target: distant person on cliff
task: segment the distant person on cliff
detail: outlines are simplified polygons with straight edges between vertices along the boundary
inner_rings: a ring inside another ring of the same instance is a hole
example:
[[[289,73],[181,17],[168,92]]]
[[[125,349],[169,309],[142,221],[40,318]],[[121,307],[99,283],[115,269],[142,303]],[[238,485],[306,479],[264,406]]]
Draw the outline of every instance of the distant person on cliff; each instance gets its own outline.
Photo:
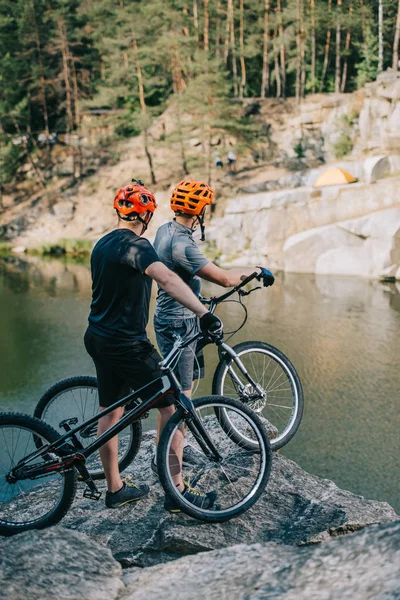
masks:
[[[174,214],[173,220],[161,226],[157,231],[154,246],[160,259],[169,269],[177,274],[192,290],[196,296],[200,296],[201,278],[224,287],[233,287],[256,270],[247,268],[227,270],[220,268],[208,260],[201,251],[193,238],[194,231],[199,224],[202,234],[201,240],[204,241],[204,222],[206,207],[212,203],[216,194],[205,182],[184,180],[176,186],[171,195],[170,206]],[[154,327],[159,348],[164,357],[169,353],[175,341],[174,336],[179,335],[184,338],[195,335],[199,330],[199,321],[197,315],[189,308],[176,301],[168,291],[159,286],[154,319]],[[184,349],[175,368],[176,374],[185,394],[191,395],[194,372],[196,342]],[[200,370],[195,378],[203,376],[204,360],[202,354],[197,356]],[[271,273],[265,269],[260,268],[260,278],[265,283],[267,279],[272,277]],[[155,456],[152,461],[153,471],[157,471]]]
[[[233,150],[231,150],[233,149],[229,150],[227,157],[228,159],[228,168],[230,173],[235,173],[236,169],[236,156]]]
[[[218,152],[217,154],[216,152],[215,157],[215,165],[217,169],[223,169],[223,162],[221,157]]]
[[[100,410],[107,408],[128,393],[129,388],[138,389],[162,375],[159,368],[160,356],[147,338],[146,329],[148,318],[152,279],[156,281],[161,289],[183,310],[187,310],[198,318],[203,331],[222,330],[222,323],[218,318],[208,312],[185,282],[163,264],[149,241],[140,236],[146,231],[157,205],[154,195],[139,181],[133,180],[133,184],[120,188],[113,202],[118,216],[118,227],[100,239],[95,246],[91,255],[92,289],[92,300],[88,327],[84,337],[85,346],[95,365],[97,375]],[[118,466],[118,437],[117,435],[99,449],[107,483],[106,504],[107,508],[115,508],[140,499],[149,492],[148,485],[137,485],[122,481]],[[159,416],[158,436],[175,410],[173,395],[169,394],[158,404]],[[176,480],[177,487],[192,504],[211,505],[209,497],[199,492],[192,493],[184,482],[180,473]],[[101,418],[98,425],[99,436],[121,419],[125,408],[120,407]],[[178,431],[173,440],[174,450],[178,456],[182,457],[183,437]],[[176,505],[167,497],[164,505],[167,510],[176,510]]]

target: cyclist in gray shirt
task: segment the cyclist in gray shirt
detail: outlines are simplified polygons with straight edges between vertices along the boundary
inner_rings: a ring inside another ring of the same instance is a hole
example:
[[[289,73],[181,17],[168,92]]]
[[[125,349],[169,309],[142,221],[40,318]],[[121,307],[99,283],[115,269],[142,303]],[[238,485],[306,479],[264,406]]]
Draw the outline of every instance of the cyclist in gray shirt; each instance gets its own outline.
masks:
[[[179,275],[198,297],[201,287],[201,278],[226,287],[232,287],[238,284],[246,277],[253,273],[255,269],[236,269],[228,270],[222,269],[211,262],[203,255],[192,236],[199,223],[202,231],[202,240],[204,240],[204,218],[206,207],[214,201],[215,193],[205,182],[184,180],[173,190],[170,200],[170,205],[175,215],[173,220],[163,225],[158,229],[154,243],[155,249],[161,261],[172,271]],[[174,343],[174,336],[179,335],[185,338],[198,332],[198,319],[194,313],[175,300],[159,287],[154,318],[154,325],[158,346],[164,357],[169,353]],[[194,373],[196,342],[184,350],[176,366],[175,371],[185,393],[190,397],[192,389],[193,376],[202,377],[204,364],[202,355],[196,357],[201,371]],[[153,469],[156,470],[153,458]]]

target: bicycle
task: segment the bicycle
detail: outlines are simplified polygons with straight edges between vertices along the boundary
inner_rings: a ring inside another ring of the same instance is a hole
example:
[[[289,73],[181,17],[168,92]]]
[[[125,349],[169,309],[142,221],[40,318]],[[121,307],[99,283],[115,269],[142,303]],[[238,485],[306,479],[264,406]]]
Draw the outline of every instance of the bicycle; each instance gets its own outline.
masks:
[[[301,381],[292,363],[280,350],[264,342],[251,341],[239,343],[231,348],[225,342],[218,347],[219,361],[213,376],[211,394],[237,398],[265,419],[269,428],[271,448],[275,451],[286,445],[294,437],[302,419],[304,404]],[[71,416],[82,421],[98,412],[97,379],[91,376],[78,376],[60,381],[47,390],[39,400],[34,411],[34,416],[45,421],[60,430],[60,423]],[[260,288],[259,286],[246,291],[243,288],[258,276],[255,272],[229,291],[218,297],[200,299],[214,313],[218,305],[227,301],[239,302],[245,312],[244,320],[237,329],[229,333],[229,339],[245,326],[249,313],[242,299]],[[135,421],[125,432],[119,443],[119,467],[121,472],[131,463],[138,451],[142,430],[140,421]],[[243,432],[235,429],[235,424],[229,421],[227,414],[223,410],[217,413],[223,427],[232,428],[232,434],[238,442],[244,444],[248,442]],[[99,455],[93,455],[89,469],[94,480],[102,479],[104,476]],[[80,441],[84,446],[91,443],[98,433],[94,428],[80,435]],[[204,338],[198,345],[198,349],[204,348],[209,342]],[[236,292],[240,300],[229,300]]]
[[[259,417],[239,401],[221,396],[205,396],[193,402],[185,395],[173,371],[173,364],[182,349],[203,335],[199,333],[185,341],[177,340],[168,356],[160,364],[162,375],[148,384],[120,399],[109,407],[78,425],[76,418],[66,419],[61,425],[65,431],[62,435],[46,423],[34,417],[16,413],[0,413],[0,534],[11,535],[33,528],[44,528],[60,521],[70,508],[76,492],[78,473],[85,487],[83,496],[98,501],[101,495],[86,465],[86,460],[105,443],[137,420],[167,393],[174,394],[177,410],[164,428],[157,450],[157,462],[160,481],[165,491],[182,511],[193,517],[209,522],[221,522],[237,516],[250,508],[257,500],[267,484],[270,472],[272,456],[267,433]],[[209,508],[193,505],[178,490],[174,481],[177,471],[177,457],[171,446],[172,440],[186,425],[188,441],[194,451],[195,459],[191,465],[183,465],[182,475],[185,481],[203,493],[216,492],[218,503]],[[84,448],[76,434],[83,435],[95,427],[100,418],[120,406],[127,406],[126,411],[121,420]],[[237,428],[241,426],[252,447],[240,445],[230,437],[226,427],[221,427],[217,416],[222,409],[227,412]]]

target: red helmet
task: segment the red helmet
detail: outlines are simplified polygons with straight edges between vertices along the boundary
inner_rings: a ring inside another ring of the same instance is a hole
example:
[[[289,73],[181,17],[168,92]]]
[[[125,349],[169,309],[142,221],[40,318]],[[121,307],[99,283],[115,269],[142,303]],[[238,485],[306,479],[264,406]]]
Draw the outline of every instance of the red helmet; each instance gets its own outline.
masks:
[[[148,216],[151,217],[157,207],[157,203],[153,194],[139,181],[133,180],[131,184],[121,188],[118,192],[114,199],[114,207],[120,215],[128,216],[134,213],[138,215],[143,215],[146,213],[152,213]]]

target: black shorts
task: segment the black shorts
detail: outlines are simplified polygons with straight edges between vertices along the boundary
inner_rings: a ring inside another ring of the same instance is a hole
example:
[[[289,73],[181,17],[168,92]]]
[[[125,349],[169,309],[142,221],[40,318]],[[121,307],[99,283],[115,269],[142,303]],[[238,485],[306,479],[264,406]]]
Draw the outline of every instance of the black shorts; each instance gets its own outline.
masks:
[[[158,365],[162,359],[152,344],[147,340],[117,341],[97,335],[87,329],[84,338],[85,348],[94,361],[97,375],[99,399],[100,407],[107,407],[113,404],[118,400],[129,394],[132,389],[138,389],[163,375]],[[173,405],[175,399],[172,393],[167,393],[154,407],[161,408]],[[144,396],[144,399],[154,394],[155,390],[152,385]]]

